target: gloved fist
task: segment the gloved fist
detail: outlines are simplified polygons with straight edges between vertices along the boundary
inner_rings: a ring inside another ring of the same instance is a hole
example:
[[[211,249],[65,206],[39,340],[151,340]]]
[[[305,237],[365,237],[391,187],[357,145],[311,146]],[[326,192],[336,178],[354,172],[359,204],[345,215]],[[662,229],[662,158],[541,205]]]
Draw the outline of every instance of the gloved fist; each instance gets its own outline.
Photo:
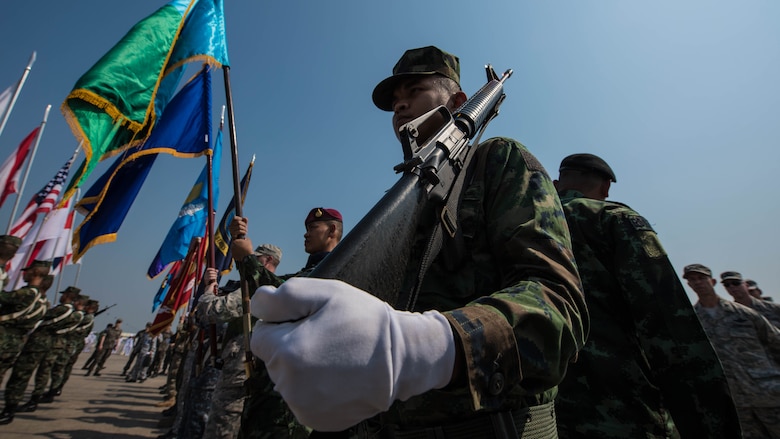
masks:
[[[395,400],[404,400],[432,389],[444,387],[450,380],[455,359],[454,339],[448,320],[438,312],[412,313],[395,310],[386,303],[361,290],[340,281],[309,278],[292,278],[278,288],[267,286],[259,288],[252,297],[251,313],[259,319],[252,332],[251,349],[264,362],[275,386],[299,421],[309,427],[322,431],[340,431],[387,410]]]

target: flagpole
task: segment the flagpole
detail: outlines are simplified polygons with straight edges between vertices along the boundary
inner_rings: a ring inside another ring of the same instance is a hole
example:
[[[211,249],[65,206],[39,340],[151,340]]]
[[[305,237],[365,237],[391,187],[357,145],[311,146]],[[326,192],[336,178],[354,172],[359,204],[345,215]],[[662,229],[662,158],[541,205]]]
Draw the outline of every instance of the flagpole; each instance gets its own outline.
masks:
[[[234,205],[236,217],[243,217],[242,210],[240,182],[237,143],[233,106],[232,93],[230,83],[229,66],[223,65],[224,89],[225,89],[229,132],[231,147],[232,169],[232,175],[234,191],[234,199],[238,201]],[[253,375],[253,355],[251,349],[251,341],[250,337],[251,329],[250,300],[248,283],[239,269],[242,296],[243,312],[242,318],[244,339],[245,361],[246,376],[249,378]],[[242,239],[246,236],[234,236],[233,239]]]
[[[24,84],[31,70],[32,66],[36,59],[36,53],[37,52],[33,51],[30,58],[17,87],[6,110],[2,120],[0,123],[0,135],[1,135],[6,125],[7,121]]]
[[[31,152],[29,161],[28,161],[24,176],[19,188],[13,207],[8,225],[6,234],[10,233],[10,231],[25,185],[34,159],[48,118],[51,107],[51,103],[46,107],[43,120],[40,126],[33,148]]]
[[[207,236],[208,240],[207,245],[208,261],[207,268],[216,268],[216,262],[214,236],[214,217],[213,178],[213,154],[208,154],[207,159],[208,204],[207,221]],[[217,342],[217,333],[216,322],[209,325],[210,350],[212,357],[212,362],[217,368],[219,352]],[[225,107],[223,104],[220,122],[219,130],[222,131],[224,124]],[[218,294],[218,286],[215,282],[213,294]]]
[[[61,291],[60,288],[62,278],[64,275],[64,270],[66,263],[67,251],[62,257],[61,267],[57,276],[57,291]],[[80,193],[81,189],[77,187],[76,195],[71,207],[68,209],[74,209],[77,204],[80,197]],[[56,250],[62,237],[58,236],[55,242],[55,254],[53,255],[52,262],[57,258]],[[72,231],[72,224],[71,229]]]

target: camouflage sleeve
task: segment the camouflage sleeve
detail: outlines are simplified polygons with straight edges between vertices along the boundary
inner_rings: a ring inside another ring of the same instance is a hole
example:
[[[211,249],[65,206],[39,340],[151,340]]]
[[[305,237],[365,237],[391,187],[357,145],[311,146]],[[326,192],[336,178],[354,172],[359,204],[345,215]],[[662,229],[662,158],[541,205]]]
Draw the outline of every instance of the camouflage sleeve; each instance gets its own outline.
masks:
[[[212,294],[203,294],[199,300],[198,306],[203,315],[208,317],[210,322],[226,322],[235,317],[239,317],[243,314],[242,297],[242,291],[239,289],[223,296],[219,296]]]
[[[445,313],[465,354],[468,382],[474,410],[499,407],[508,390],[519,387],[529,394],[537,394],[553,388],[562,380],[568,364],[585,342],[588,320],[584,298],[571,247],[571,241],[559,198],[549,177],[542,166],[524,146],[511,139],[499,138],[485,142],[480,148],[491,148],[483,156],[486,162],[483,182],[475,177],[463,197],[468,197],[480,192],[484,193],[480,205],[484,212],[484,230],[478,230],[487,246],[483,251],[488,255],[499,277],[500,290],[487,292],[464,307]]]
[[[602,218],[605,229],[603,235],[611,238],[612,262],[615,277],[625,297],[614,300],[626,300],[630,317],[635,321],[636,336],[644,354],[651,380],[658,386],[664,398],[663,404],[667,406],[682,437],[717,437],[728,431],[739,434],[739,423],[723,370],[716,353],[703,329],[682,285],[657,236],[646,219],[627,207],[615,204]],[[699,413],[695,417],[689,413]]]
[[[237,264],[240,273],[242,278],[247,280],[251,297],[255,290],[261,286],[266,285],[278,286],[282,284],[283,280],[263,267],[253,255],[248,255]]]
[[[764,347],[767,353],[767,356],[773,360],[774,364],[780,365],[780,330],[769,322],[765,317],[761,316],[757,311],[749,315],[756,329],[759,341]]]

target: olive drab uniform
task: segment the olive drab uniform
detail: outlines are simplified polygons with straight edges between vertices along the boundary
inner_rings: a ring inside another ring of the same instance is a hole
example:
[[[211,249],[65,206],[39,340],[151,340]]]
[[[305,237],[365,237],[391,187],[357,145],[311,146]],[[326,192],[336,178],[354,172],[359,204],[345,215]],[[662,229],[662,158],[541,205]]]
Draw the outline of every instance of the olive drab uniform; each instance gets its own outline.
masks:
[[[647,220],[624,204],[587,198],[575,189],[559,193],[566,217],[591,319],[588,341],[560,384],[556,405],[560,438],[586,437],[613,438],[740,437],[739,421],[720,362],[660,241]]]
[[[24,343],[24,336],[40,322],[50,305],[38,287],[26,286],[16,290],[8,292],[0,291],[0,382],[6,371],[12,367]]]

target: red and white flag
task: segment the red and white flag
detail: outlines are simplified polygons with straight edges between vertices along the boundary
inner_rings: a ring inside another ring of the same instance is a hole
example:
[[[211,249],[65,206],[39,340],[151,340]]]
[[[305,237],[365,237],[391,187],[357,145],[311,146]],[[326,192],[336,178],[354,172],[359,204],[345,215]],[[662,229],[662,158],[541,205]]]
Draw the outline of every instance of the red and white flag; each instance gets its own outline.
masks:
[[[21,215],[11,227],[9,234],[24,239],[34,225],[39,214],[45,214],[52,210],[57,203],[64,184],[67,179],[70,167],[76,156],[78,148],[73,155],[49,182],[37,193],[33,197]]]
[[[28,155],[41,127],[36,127],[20,144],[17,148],[5,161],[0,168],[0,207],[10,194],[18,193],[18,185],[23,165]]]

